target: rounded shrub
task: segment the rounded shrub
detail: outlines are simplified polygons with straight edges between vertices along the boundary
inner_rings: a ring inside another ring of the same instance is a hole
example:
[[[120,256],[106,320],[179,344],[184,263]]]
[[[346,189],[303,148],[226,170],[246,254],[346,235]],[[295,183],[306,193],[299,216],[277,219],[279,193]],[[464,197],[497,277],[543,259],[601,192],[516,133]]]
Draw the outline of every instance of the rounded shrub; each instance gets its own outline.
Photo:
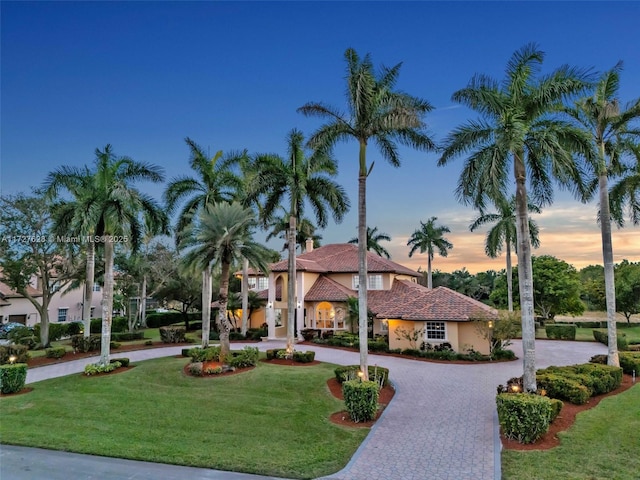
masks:
[[[376,382],[370,381],[349,380],[342,383],[342,390],[347,411],[352,421],[359,423],[369,421],[374,419],[378,408],[379,386]]]
[[[18,392],[24,388],[27,374],[27,364],[23,363],[18,363],[16,364],[8,364],[0,366],[0,393],[5,394],[10,394]]]
[[[54,358],[58,359],[63,357],[66,353],[66,349],[63,347],[56,347],[52,348],[46,348],[45,353],[47,358]]]
[[[558,404],[547,397],[534,394],[522,393],[515,394],[509,393],[497,394],[496,400],[499,423],[505,436],[524,444],[533,443],[548,431],[552,419],[558,410]]]

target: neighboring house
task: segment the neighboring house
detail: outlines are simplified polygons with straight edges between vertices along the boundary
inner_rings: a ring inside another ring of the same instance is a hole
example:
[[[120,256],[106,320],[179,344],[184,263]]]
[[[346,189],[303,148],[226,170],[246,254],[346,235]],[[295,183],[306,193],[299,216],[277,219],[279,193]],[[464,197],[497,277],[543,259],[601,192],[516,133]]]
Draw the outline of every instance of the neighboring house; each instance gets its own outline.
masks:
[[[0,281],[0,319],[1,323],[13,322],[22,323],[28,326],[33,326],[41,321],[40,315],[29,300],[16,292],[6,284]],[[49,322],[58,323],[74,321],[82,321],[83,288],[79,288],[69,291],[63,290],[54,293],[49,304]],[[102,316],[102,288],[96,282],[92,298],[91,317],[98,318]],[[37,298],[43,295],[35,286],[36,279],[27,287],[31,295]]]
[[[398,336],[395,330],[399,328],[408,331],[420,331],[417,347],[424,341],[433,345],[448,342],[458,352],[471,347],[482,353],[489,353],[489,343],[477,330],[474,319],[497,317],[497,311],[471,298],[444,287],[431,290],[416,283],[420,273],[371,252],[367,252],[368,274],[368,308],[374,316],[373,335],[388,335],[390,348],[410,348],[409,341]],[[296,282],[298,295],[296,301],[296,330],[298,334],[305,328],[336,332],[350,330],[347,303],[348,297],[357,297],[359,279],[358,272],[358,246],[351,244],[331,244],[314,249],[308,244],[306,252],[296,257]],[[267,302],[266,307],[253,313],[250,320],[252,328],[267,322],[269,339],[285,338],[287,328],[287,259],[271,265],[268,278],[251,270],[250,285],[255,285]]]

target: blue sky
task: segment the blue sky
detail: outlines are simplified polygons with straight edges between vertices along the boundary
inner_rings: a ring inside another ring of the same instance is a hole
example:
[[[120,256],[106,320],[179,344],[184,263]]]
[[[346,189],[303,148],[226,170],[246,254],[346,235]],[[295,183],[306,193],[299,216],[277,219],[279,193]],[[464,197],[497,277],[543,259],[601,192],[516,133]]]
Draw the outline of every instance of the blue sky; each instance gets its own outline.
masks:
[[[640,96],[640,2],[269,2],[1,2],[1,46],[0,187],[3,194],[13,194],[39,185],[49,171],[61,165],[82,165],[93,162],[93,150],[112,144],[116,153],[164,166],[168,179],[188,172],[187,135],[212,152],[244,149],[285,154],[285,136],[294,126],[309,135],[320,123],[295,112],[307,101],[321,101],[344,108],[345,48],[352,47],[362,54],[370,53],[375,65],[403,63],[398,88],[428,100],[437,108],[426,118],[432,136],[441,141],[453,127],[476,115],[450,101],[451,93],[465,86],[474,73],[485,73],[501,80],[508,57],[527,42],[536,42],[546,52],[545,71],[567,64],[603,71],[622,59],[625,63],[620,94],[623,102]],[[368,160],[377,162],[368,182],[368,222],[394,237],[388,247],[395,260],[416,268],[427,264],[420,254],[408,260],[407,238],[420,222],[434,216],[452,231],[447,237],[455,245],[448,258],[436,258],[433,266],[447,272],[465,266],[471,271],[503,268],[504,258],[489,260],[483,253],[484,232],[468,233],[468,226],[477,214],[456,202],[453,192],[463,162],[437,168],[437,155],[402,149],[402,166],[398,170],[384,163],[372,148]],[[538,216],[542,246],[537,254],[553,254],[579,267],[602,261],[595,204],[582,205],[559,191],[555,203]],[[323,233],[324,243],[343,242],[357,234],[357,144],[348,142],[335,150],[340,170],[338,180],[348,191],[353,209],[340,225],[331,224]],[[640,227],[614,231],[614,258],[640,261]],[[161,187],[140,186],[159,198]]]

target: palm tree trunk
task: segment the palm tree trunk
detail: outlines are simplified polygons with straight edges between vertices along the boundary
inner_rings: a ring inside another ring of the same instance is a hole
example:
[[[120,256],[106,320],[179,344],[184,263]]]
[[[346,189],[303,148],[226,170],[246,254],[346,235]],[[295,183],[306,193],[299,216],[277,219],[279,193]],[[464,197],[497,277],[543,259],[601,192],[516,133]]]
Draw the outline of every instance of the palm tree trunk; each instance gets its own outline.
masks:
[[[147,328],[146,321],[146,309],[147,287],[147,276],[145,273],[143,276],[141,291],[140,312],[140,324],[141,328]]]
[[[296,217],[291,214],[289,221],[288,259],[288,282],[287,305],[288,312],[287,323],[287,350],[292,351],[294,347],[295,326],[296,288],[296,229]]]
[[[366,155],[366,141],[360,141],[360,150],[359,155],[360,165],[358,181],[358,239],[359,279],[358,298],[359,320],[359,339],[360,361],[360,370],[363,375],[363,380],[368,380],[368,324],[367,291],[367,232],[366,209],[366,182],[367,178]]]
[[[105,266],[104,287],[102,305],[102,325],[101,348],[101,355],[99,364],[105,366],[109,364],[111,327],[112,323],[113,300],[114,282],[113,274],[114,254],[114,246],[109,234],[105,234]]]
[[[511,241],[507,239],[506,244],[506,272],[507,278],[508,300],[508,311],[513,313],[513,287],[512,270],[511,247]]]
[[[209,346],[210,324],[211,302],[212,295],[211,288],[211,264],[208,264],[206,268],[203,272],[202,291],[202,347],[205,348]]]
[[[86,276],[83,304],[83,311],[82,315],[84,326],[84,337],[87,338],[90,336],[91,308],[95,275],[95,245],[92,241],[87,243],[86,264]]]
[[[518,250],[518,272],[521,312],[522,334],[522,340],[524,356],[523,361],[523,381],[524,391],[533,392],[537,391],[535,361],[535,326],[532,269],[531,248],[527,202],[526,179],[526,173],[523,159],[525,153],[521,151],[514,154],[514,170],[516,182],[516,227]]]
[[[605,294],[607,314],[608,346],[608,365],[619,367],[619,356],[617,346],[615,291],[614,266],[609,201],[607,175],[606,167],[602,169],[605,170],[599,174],[600,210],[600,219],[603,257],[605,284]],[[604,155],[604,144],[601,147],[601,155]]]
[[[249,319],[248,310],[248,292],[249,288],[248,283],[248,274],[249,264],[248,259],[244,258],[243,261],[242,284],[241,288],[242,290],[242,314],[241,331],[242,335],[246,336],[247,331],[248,327],[248,317]]]
[[[429,253],[428,255],[427,274],[427,286],[428,290],[433,288],[432,277],[432,257]]]
[[[221,349],[220,354],[220,359],[226,359],[230,351],[230,344],[229,339],[230,325],[227,316],[228,293],[229,285],[229,278],[230,264],[225,262],[222,265],[218,303],[219,303],[219,310],[217,318],[217,322],[220,338],[220,345]]]

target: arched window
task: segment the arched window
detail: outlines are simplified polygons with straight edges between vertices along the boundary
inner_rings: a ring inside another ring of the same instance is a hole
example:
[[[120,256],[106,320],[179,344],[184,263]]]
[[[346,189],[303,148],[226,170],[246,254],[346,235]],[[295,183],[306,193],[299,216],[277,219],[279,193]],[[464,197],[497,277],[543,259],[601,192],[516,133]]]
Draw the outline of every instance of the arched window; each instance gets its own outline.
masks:
[[[321,329],[334,329],[334,322],[335,312],[333,307],[331,303],[327,302],[321,302],[316,308],[316,328]]]

